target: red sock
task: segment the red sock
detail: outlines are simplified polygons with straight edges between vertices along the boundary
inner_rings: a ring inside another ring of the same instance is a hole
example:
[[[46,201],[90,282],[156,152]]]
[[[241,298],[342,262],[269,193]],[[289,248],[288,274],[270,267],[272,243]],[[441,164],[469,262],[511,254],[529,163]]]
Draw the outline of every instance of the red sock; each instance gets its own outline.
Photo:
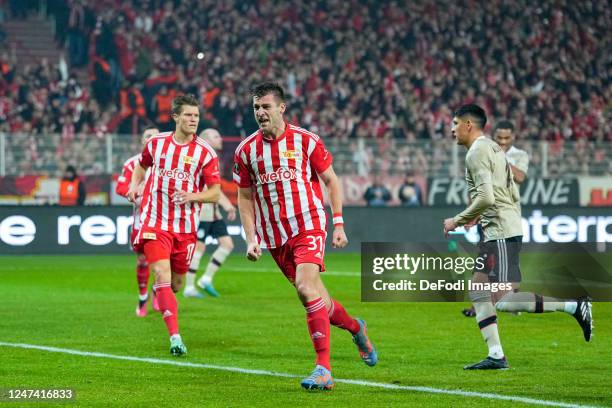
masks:
[[[138,261],[137,264],[137,279],[139,290],[139,295],[145,295],[147,292],[147,287],[150,273],[148,264],[145,260],[144,262]]]
[[[161,312],[170,336],[177,334],[179,334],[178,323],[178,308],[176,298],[170,283],[156,284],[156,294]]]
[[[328,314],[324,302],[320,297],[305,304],[308,329],[317,355],[316,364],[321,365],[330,370],[330,340],[329,336],[330,330],[330,323]]]
[[[360,329],[359,323],[347,313],[343,306],[336,300],[332,298],[332,303],[331,308],[329,311],[329,319],[331,324],[337,327],[342,328],[347,330],[354,335],[358,333]]]

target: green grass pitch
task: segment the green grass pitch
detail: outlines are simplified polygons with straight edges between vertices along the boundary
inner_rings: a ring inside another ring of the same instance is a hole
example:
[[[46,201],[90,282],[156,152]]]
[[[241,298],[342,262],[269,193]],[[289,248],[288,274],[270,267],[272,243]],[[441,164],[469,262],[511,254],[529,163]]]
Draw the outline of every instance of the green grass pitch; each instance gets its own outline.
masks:
[[[231,257],[217,275],[215,283],[222,298],[186,299],[178,294],[180,331],[190,352],[183,358],[170,357],[168,337],[161,317],[152,311],[146,318],[137,318],[134,313],[136,303],[135,258],[131,256],[58,256],[0,257],[0,342],[20,343],[100,353],[272,371],[304,376],[310,373],[314,359],[303,310],[293,290],[267,254],[257,263],[251,263],[236,255]],[[462,366],[485,357],[486,348],[474,320],[463,317],[459,311],[466,305],[454,303],[360,303],[359,255],[333,253],[326,258],[329,274],[323,278],[332,295],[341,301],[352,315],[362,317],[368,322],[369,333],[379,352],[380,363],[374,368],[363,365],[348,333],[332,327],[332,365],[334,377],[380,383],[480,392],[583,405],[612,406],[612,356],[612,304],[594,304],[595,336],[592,343],[585,343],[574,319],[562,313],[538,315],[501,315],[499,324],[502,341],[512,369],[501,372],[464,372]],[[230,372],[198,367],[164,365],[150,362],[130,361],[0,346],[0,388],[73,388],[77,399],[59,406],[276,406],[310,406],[387,407],[394,406],[477,407],[526,405],[515,401],[495,400],[465,395],[450,395],[338,383],[333,391],[324,393],[305,392],[299,386],[299,379]],[[6,406],[54,406],[48,402],[21,402]]]

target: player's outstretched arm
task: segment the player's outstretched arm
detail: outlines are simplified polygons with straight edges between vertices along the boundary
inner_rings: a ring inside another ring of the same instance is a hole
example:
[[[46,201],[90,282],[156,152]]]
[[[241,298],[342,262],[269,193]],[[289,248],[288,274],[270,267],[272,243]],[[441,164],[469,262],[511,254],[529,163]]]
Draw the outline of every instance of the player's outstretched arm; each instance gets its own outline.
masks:
[[[326,170],[319,174],[319,176],[327,188],[333,215],[333,219],[334,229],[332,235],[332,246],[335,248],[343,248],[349,243],[344,228],[344,224],[342,214],[342,191],[339,179],[331,165]]]
[[[241,222],[245,231],[247,246],[247,251],[246,255],[249,260],[254,261],[258,260],[262,253],[255,234],[255,218],[254,214],[255,208],[251,188],[246,188],[238,187],[238,205]]]
[[[135,202],[137,197],[141,194],[140,188],[141,184],[145,178],[146,171],[140,164],[136,164],[132,173],[129,190],[128,189],[127,195],[128,201]]]

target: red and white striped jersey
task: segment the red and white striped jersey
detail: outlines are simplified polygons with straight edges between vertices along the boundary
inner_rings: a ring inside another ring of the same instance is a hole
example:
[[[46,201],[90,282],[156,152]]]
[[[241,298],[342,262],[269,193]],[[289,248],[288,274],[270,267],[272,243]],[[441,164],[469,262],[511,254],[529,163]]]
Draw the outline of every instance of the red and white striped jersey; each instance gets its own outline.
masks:
[[[235,152],[233,178],[240,188],[252,188],[255,205],[255,222],[257,237],[261,245],[268,248],[276,248],[282,246],[288,239],[297,235],[301,232],[315,229],[326,230],[327,216],[324,208],[322,191],[317,174],[326,171],[332,163],[332,157],[319,136],[297,126],[286,124],[285,131],[281,136],[274,140],[265,139],[260,129],[248,137],[238,146]]]
[[[220,182],[217,156],[213,148],[201,138],[195,136],[190,143],[180,144],[174,140],[174,132],[166,132],[153,137],[148,141],[141,155],[140,164],[145,169],[150,168],[150,172],[143,197],[141,218],[141,231],[158,230],[168,231],[176,233],[197,233],[201,203],[178,204],[173,202],[171,198],[175,191],[201,192],[205,185],[209,186]]]
[[[115,189],[116,193],[126,198],[128,193],[134,168],[139,162],[141,154],[137,154],[128,159],[123,165],[122,172],[117,181]],[[133,229],[138,230],[140,229],[140,216],[141,212],[140,210],[142,199],[140,196],[133,204]],[[145,184],[148,179],[148,177],[145,177]]]

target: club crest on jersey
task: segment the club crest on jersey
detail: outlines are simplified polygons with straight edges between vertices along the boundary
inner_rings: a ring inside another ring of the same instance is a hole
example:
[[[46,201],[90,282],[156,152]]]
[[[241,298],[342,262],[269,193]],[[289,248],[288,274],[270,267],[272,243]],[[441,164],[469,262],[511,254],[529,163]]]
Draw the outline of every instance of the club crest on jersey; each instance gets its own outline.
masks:
[[[300,155],[298,151],[296,150],[286,150],[288,151],[284,151],[280,152],[281,157],[285,158],[286,159],[296,159],[300,157]]]
[[[273,172],[260,174],[257,176],[260,184],[266,184],[275,182],[293,180],[297,179],[296,169],[279,168]]]
[[[192,164],[194,160],[193,157],[189,156],[183,156],[182,159],[185,164],[190,165]]]

